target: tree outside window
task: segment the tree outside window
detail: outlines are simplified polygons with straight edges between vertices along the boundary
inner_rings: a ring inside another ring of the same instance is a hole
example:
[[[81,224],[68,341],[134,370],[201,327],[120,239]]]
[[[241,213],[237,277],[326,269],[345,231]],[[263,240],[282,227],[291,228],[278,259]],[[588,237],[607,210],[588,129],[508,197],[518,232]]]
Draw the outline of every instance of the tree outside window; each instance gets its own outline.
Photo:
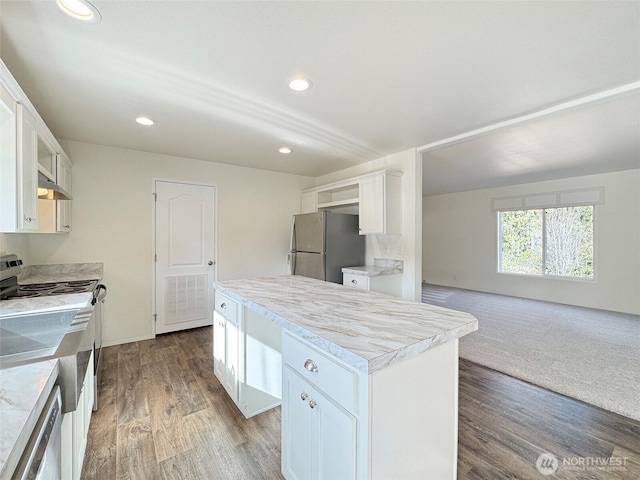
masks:
[[[593,260],[594,256],[593,239],[594,205],[584,206],[499,212],[500,234],[500,272],[511,273],[589,278],[593,278],[594,274]]]

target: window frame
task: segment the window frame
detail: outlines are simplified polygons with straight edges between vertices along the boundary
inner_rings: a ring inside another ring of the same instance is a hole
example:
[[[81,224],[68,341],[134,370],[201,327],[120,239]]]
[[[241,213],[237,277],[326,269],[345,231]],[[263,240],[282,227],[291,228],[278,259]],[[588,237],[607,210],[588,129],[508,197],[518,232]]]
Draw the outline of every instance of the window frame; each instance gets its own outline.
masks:
[[[586,283],[597,283],[597,231],[596,227],[597,213],[597,204],[593,203],[584,203],[586,204],[563,205],[544,207],[518,208],[501,210],[496,210],[497,220],[497,240],[496,244],[497,250],[497,274],[502,275],[541,279],[558,280],[562,280]],[[593,277],[583,277],[559,275],[550,274],[546,273],[546,244],[547,240],[546,225],[546,210],[557,208],[572,208],[575,207],[592,207],[592,221],[593,227],[592,231],[593,265]],[[511,272],[503,271],[502,262],[502,213],[509,211],[523,211],[526,210],[542,210],[542,265],[543,269],[542,273],[538,274]]]

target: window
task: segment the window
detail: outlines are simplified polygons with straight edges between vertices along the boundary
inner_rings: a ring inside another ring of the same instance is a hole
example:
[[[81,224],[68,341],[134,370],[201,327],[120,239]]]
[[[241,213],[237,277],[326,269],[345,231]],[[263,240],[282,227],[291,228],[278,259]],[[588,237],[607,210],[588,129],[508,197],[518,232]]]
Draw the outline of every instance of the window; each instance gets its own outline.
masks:
[[[586,278],[594,278],[594,249],[593,245],[594,205],[583,206],[507,211],[499,212],[499,272],[510,273]]]

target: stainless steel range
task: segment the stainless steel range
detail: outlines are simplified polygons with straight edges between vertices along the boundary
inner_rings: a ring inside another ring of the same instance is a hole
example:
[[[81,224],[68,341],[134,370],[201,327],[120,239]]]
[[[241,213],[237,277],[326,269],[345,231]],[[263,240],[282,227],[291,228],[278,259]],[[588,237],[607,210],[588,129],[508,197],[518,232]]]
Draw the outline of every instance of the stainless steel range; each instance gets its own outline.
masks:
[[[54,282],[19,284],[18,279],[21,269],[22,261],[12,254],[0,257],[0,300],[13,300],[88,292],[92,293],[91,307],[79,310],[69,325],[55,354],[44,347],[39,350],[43,356],[59,358],[61,366],[61,382],[67,384],[63,394],[63,412],[75,409],[80,392],[79,387],[86,372],[88,360],[92,352],[94,360],[94,412],[97,408],[97,390],[99,379],[102,339],[102,308],[108,289],[96,279],[89,279]],[[34,315],[54,317],[53,313],[3,316],[2,322],[6,325],[12,324],[11,329],[4,332],[7,345],[9,341],[7,333],[14,336],[10,339],[14,342],[24,341],[23,337],[15,332],[20,332],[21,324],[34,320]],[[13,355],[19,362],[21,357]]]

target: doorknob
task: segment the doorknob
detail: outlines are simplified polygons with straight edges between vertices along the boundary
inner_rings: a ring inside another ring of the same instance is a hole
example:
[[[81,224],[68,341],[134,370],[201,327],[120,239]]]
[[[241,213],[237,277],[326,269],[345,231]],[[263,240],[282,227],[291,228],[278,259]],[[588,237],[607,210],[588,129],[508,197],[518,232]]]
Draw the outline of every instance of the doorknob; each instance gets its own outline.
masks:
[[[214,264],[214,262],[210,260],[209,262],[208,260],[208,265],[210,266]]]

